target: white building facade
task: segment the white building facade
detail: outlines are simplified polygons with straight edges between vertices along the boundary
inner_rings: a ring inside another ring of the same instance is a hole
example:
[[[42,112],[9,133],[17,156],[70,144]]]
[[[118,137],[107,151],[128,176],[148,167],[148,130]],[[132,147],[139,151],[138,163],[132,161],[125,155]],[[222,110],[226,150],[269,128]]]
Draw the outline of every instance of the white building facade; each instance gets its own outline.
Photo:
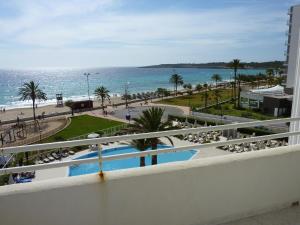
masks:
[[[287,50],[286,54],[287,58],[286,57],[288,67],[287,74],[287,80],[286,87],[289,88],[293,89],[295,84],[295,78],[297,63],[297,58],[298,46],[300,23],[300,5],[295,5],[290,8],[289,13],[290,17],[288,21],[289,29],[287,32],[288,37],[287,46]]]

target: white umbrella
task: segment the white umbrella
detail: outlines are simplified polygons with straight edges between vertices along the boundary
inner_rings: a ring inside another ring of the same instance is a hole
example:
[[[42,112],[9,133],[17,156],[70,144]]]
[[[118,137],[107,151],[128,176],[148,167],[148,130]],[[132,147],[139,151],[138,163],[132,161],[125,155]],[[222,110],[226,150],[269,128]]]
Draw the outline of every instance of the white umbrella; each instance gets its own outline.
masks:
[[[8,182],[8,184],[14,184],[15,182],[13,178],[12,174],[10,174]]]
[[[96,138],[100,137],[100,135],[96,133],[92,133],[88,135],[87,138],[90,139]]]
[[[196,120],[194,120],[194,127],[196,128],[198,125]]]
[[[185,126],[189,126],[189,123],[187,117],[186,118],[184,124]]]

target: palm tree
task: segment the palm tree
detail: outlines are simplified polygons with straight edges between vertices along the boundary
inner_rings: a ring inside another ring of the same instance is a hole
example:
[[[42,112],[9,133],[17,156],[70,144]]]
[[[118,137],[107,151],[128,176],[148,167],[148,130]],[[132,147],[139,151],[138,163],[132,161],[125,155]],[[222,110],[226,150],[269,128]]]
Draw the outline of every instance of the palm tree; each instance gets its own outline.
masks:
[[[188,89],[192,89],[192,84],[188,83],[184,84],[183,83],[183,88]]]
[[[280,77],[282,77],[282,75],[284,72],[282,68],[278,67],[276,68],[275,69],[275,74]]]
[[[218,74],[213,74],[211,78],[214,82],[215,81],[216,86],[217,88],[217,83],[220,81],[222,81],[222,79],[220,75]]]
[[[234,83],[235,85],[234,81],[231,81],[230,84],[232,88],[231,95],[232,103],[234,100]]]
[[[269,86],[273,83],[274,79],[274,69],[270,68],[266,70],[267,80],[268,86]]]
[[[172,125],[170,121],[167,121],[163,122],[162,119],[164,112],[165,111],[161,108],[157,107],[153,107],[151,108],[143,111],[141,116],[139,118],[135,118],[133,119],[134,123],[129,125],[130,126],[126,129],[131,133],[142,133],[155,132],[168,130],[172,128]],[[151,138],[147,139],[147,142],[148,140],[152,150],[158,149],[157,148],[158,144],[160,143],[159,138]],[[152,165],[153,165],[157,164],[157,155],[152,155]],[[173,144],[172,140],[168,137],[166,137],[170,142],[173,146]]]
[[[161,96],[163,100],[163,96],[164,97],[170,96],[170,91],[164,88],[157,88],[156,92],[160,98]]]
[[[242,68],[242,64],[241,64],[239,59],[233,59],[229,64],[229,65],[234,71],[234,104],[236,108],[236,88],[237,76],[237,72],[239,68]]]
[[[277,77],[275,81],[276,82],[276,86],[277,85],[283,86],[282,85],[285,80],[285,78],[281,76],[279,77]]]
[[[132,140],[130,145],[135,148],[139,150],[139,151],[143,151],[147,150],[148,147],[150,147],[150,143],[149,140],[145,139],[138,139],[136,140]],[[145,157],[143,156],[141,156],[140,159],[140,167],[144,167],[146,165],[145,161]]]
[[[254,89],[256,86],[256,82],[252,80],[250,82],[251,89]]]
[[[74,102],[72,100],[68,100],[65,102],[65,106],[69,107],[71,110],[72,116],[74,116]]]
[[[20,96],[20,100],[22,101],[27,100],[32,100],[33,116],[34,120],[36,120],[36,116],[35,112],[36,104],[35,106],[36,100],[47,100],[47,98],[46,93],[45,93],[39,88],[39,84],[34,82],[35,81],[31,81],[23,84],[21,88],[19,88],[19,92],[18,95]]]
[[[175,97],[176,95],[177,97],[177,89],[179,85],[183,85],[184,82],[182,76],[178,74],[173,74],[171,77],[169,82],[173,84],[174,84]]]
[[[158,97],[162,97],[162,101],[163,99],[163,88],[157,88],[156,93]]]
[[[188,96],[192,96],[193,94],[193,93],[192,89],[188,89],[187,92]]]
[[[205,104],[204,104],[206,109],[208,100],[209,95],[208,92],[209,88],[207,83],[205,83],[206,84],[203,84],[204,89],[205,87],[205,91],[203,93],[204,100]]]
[[[110,98],[109,91],[106,87],[103,86],[99,86],[101,87],[96,88],[94,92],[94,93],[98,99],[101,99],[101,104],[103,112],[104,112],[104,102],[107,98],[110,102]]]
[[[195,88],[199,93],[202,89],[202,85],[201,84],[197,84]]]
[[[241,86],[241,77],[239,73],[238,78],[238,104],[237,108],[240,108],[240,100]]]
[[[215,89],[214,92],[214,96],[216,101],[216,105],[218,108],[219,105],[219,101],[221,97],[221,93],[220,89]]]

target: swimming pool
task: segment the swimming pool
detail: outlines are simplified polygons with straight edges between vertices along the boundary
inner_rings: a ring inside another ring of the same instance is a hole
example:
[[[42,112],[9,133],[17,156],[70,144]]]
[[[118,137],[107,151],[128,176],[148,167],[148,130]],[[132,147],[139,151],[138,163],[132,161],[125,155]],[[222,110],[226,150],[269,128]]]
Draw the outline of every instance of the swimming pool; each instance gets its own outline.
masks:
[[[114,170],[132,168],[140,166],[140,158],[128,158],[130,159],[125,159],[103,162],[103,171],[110,171]],[[188,151],[174,152],[170,153],[158,154],[158,164],[170,162],[189,160],[196,152],[195,150],[190,150]],[[74,176],[86,174],[95,173],[99,171],[99,163],[90,163],[88,164],[75,165],[69,167],[69,176]],[[125,146],[121,147],[103,150],[103,156],[107,156],[119,154],[130,153],[138,152],[138,150],[130,146]],[[92,152],[85,155],[75,158],[80,159],[90,158],[98,156],[98,152]],[[146,165],[151,165],[151,156],[146,156]],[[170,148],[170,146],[163,145],[159,145],[159,148]]]

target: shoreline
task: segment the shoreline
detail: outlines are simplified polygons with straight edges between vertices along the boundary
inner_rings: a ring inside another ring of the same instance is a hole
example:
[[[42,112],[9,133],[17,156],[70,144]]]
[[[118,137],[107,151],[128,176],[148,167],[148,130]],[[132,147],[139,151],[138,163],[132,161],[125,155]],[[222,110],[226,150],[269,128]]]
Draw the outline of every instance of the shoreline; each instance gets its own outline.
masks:
[[[0,106],[0,122],[14,121],[18,119],[17,118],[21,119],[32,118],[33,115],[32,108],[31,104],[29,102],[28,106],[22,106],[14,108],[5,108],[5,112],[2,111],[3,107]],[[47,104],[41,104],[37,103],[36,114],[36,116],[43,115],[41,114],[57,116],[64,113],[71,112],[70,108],[64,105],[63,107],[57,107],[56,104],[56,99],[55,102],[54,102]],[[119,97],[115,95],[115,96],[111,97],[111,104],[125,104],[125,100],[123,100]],[[94,108],[102,107],[101,106],[101,101],[97,100],[98,99],[91,98],[94,104]],[[180,91],[186,91],[186,89],[182,88],[181,88],[177,90]],[[138,102],[142,102],[145,100],[139,99],[135,100]],[[213,87],[215,86],[213,82],[209,84]],[[104,103],[106,106],[109,102],[106,100]],[[71,100],[71,99],[67,97],[64,101]],[[87,98],[82,98],[79,100],[87,100]],[[77,99],[72,99],[75,103],[75,101],[80,101]],[[227,83],[230,81],[223,81],[223,83]],[[171,93],[175,92],[172,89]],[[133,105],[134,102],[129,103]],[[170,96],[171,98],[176,96]],[[160,99],[159,97],[156,99]],[[155,99],[152,100],[155,101]]]
[[[29,118],[33,116],[32,107],[28,106],[29,107],[20,107],[16,108],[8,109],[5,108],[5,112],[1,111],[0,112],[0,121],[4,122],[7,121],[16,120],[18,116],[22,121],[22,119]],[[41,115],[44,113],[45,115],[49,115],[53,114],[53,115],[61,113],[70,112],[71,110],[70,108],[64,105],[63,107],[57,107],[55,102],[54,104],[42,105],[37,104],[39,105],[36,109],[36,116]],[[111,102],[115,104],[122,103],[121,97],[111,97]],[[101,106],[101,102],[97,100],[94,100],[94,107],[99,107]],[[104,103],[107,104],[107,101]]]
[[[32,109],[32,103],[29,101],[14,101],[9,104],[0,104],[0,114],[1,116],[1,112],[4,108],[7,111],[9,111],[21,109]],[[88,96],[78,95],[80,96],[74,96],[64,97],[64,102],[71,100],[75,102],[75,101],[79,101],[88,100]],[[50,99],[46,101],[37,102],[38,107],[56,106],[56,99]],[[122,94],[118,93],[113,93],[111,94],[112,98],[111,96],[112,103],[114,100],[118,102],[113,102],[117,104],[121,101],[118,100],[120,99]],[[131,92],[131,94],[145,93],[150,92],[154,92],[157,90],[143,90],[145,91],[135,92]],[[203,85],[205,83],[206,83],[212,86],[216,85],[215,84],[214,81],[208,81],[206,82],[198,82]],[[90,97],[92,101],[97,102],[97,98],[93,95],[90,96]],[[228,83],[232,80],[228,79],[227,79],[220,82],[218,83]],[[181,87],[182,88],[178,88],[178,91],[184,91],[185,89]],[[192,83],[193,88],[196,88],[195,87],[198,83]],[[174,92],[172,88],[168,87],[169,88],[165,88],[173,92]]]

